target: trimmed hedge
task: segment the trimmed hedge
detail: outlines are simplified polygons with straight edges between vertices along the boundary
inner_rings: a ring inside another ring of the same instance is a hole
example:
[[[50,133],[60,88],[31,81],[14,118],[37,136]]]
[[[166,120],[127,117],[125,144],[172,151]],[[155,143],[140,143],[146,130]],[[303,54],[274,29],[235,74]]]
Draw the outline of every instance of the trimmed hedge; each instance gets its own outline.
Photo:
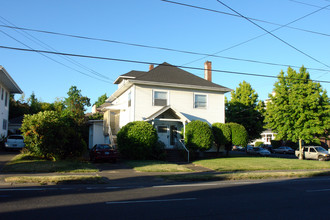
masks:
[[[216,123],[212,124],[212,129],[214,137],[214,140],[217,145],[225,145],[231,142],[231,131],[230,127],[226,124],[222,123]]]
[[[205,122],[200,121],[196,120],[191,122],[186,125],[185,130],[185,143],[188,148],[193,150],[197,150],[204,151],[208,150],[212,147],[214,139],[211,127]]]
[[[134,121],[136,122],[131,122],[122,127],[118,133],[117,136],[118,149],[123,157],[129,159],[151,159],[153,155],[154,151],[157,146],[158,137],[156,129],[150,124],[144,121]]]
[[[231,128],[232,136],[232,144],[238,146],[246,147],[248,143],[248,134],[246,130],[242,125],[235,123],[228,123],[229,127]]]

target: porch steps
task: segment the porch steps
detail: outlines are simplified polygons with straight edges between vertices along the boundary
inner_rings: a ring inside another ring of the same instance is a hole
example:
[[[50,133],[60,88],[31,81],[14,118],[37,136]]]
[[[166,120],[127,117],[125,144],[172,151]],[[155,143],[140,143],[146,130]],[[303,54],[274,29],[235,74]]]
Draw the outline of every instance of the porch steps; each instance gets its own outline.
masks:
[[[181,151],[176,149],[166,149],[166,160],[169,162],[185,162],[185,160],[183,156]]]

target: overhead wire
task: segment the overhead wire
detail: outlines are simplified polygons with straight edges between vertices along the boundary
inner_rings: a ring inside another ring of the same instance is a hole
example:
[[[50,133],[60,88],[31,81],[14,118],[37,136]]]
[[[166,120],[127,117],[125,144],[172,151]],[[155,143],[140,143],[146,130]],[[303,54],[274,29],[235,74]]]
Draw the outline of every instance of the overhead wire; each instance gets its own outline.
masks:
[[[206,8],[198,6],[187,4],[169,0],[159,0],[168,3],[174,4],[182,6],[189,7],[193,8],[207,11],[222,14],[237,17],[242,17],[236,14],[225,12],[217,10]],[[328,37],[330,37],[330,34],[326,33],[323,33],[305,29],[290,26],[286,26],[286,28],[294,29],[297,30],[314,34],[321,35]],[[248,17],[246,18],[249,18],[251,20],[263,23],[279,26],[282,26],[282,24],[280,24],[268,21],[265,20]]]
[[[94,59],[105,60],[121,62],[126,62],[130,63],[143,64],[161,65],[161,63],[151,62],[147,61],[143,61],[124,59],[116,58],[104,57],[87,55],[77,54],[58,52],[50,51],[38,50],[22,48],[12,47],[1,45],[0,44],[0,48],[5,49],[21,51],[29,52],[33,52],[51,54],[55,54],[59,55],[77,57]],[[216,69],[212,69],[213,72],[226,73],[231,74],[242,75],[259,77],[272,78],[279,78],[279,76],[273,76],[261,74],[252,73],[248,73],[232,71],[220,70]],[[176,65],[170,65],[172,66],[185,69],[200,70],[204,70],[204,68],[192,67],[188,66]],[[308,81],[310,81],[322,83],[330,83],[330,81],[313,80],[309,79]],[[307,80],[305,79],[296,79],[299,80]],[[282,78],[286,78],[288,77],[284,77]],[[296,78],[292,78],[290,79],[294,79]]]
[[[309,6],[318,8],[322,8],[322,6],[315,5],[308,3],[303,2],[295,0],[289,0],[289,1],[300,4]],[[327,8],[326,10],[330,10],[330,9]]]
[[[216,0],[216,1],[224,6],[230,10],[234,12],[254,25],[266,32],[283,43],[295,50],[304,55],[308,57],[316,62],[321,64],[327,67],[328,68],[330,68],[330,66],[322,62],[310,55],[304,52],[296,47],[292,45],[286,41],[275,35],[266,29],[256,23],[250,19],[244,16],[238,12],[221,1],[220,0]],[[326,7],[330,6],[330,5],[326,6]]]
[[[211,55],[215,55],[223,52],[234,48],[244,44],[250,42],[263,36],[268,35],[268,33],[264,33],[262,34],[244,41],[229,47],[222,50],[216,52]],[[323,7],[317,10],[307,14],[292,21],[286,24],[274,29],[268,32],[274,32],[282,28],[286,27],[291,24],[303,19],[320,11],[328,7],[328,6],[324,7]],[[194,60],[184,64],[185,65],[190,64],[192,63],[206,58],[210,56],[206,56]],[[327,69],[326,71],[328,71]]]
[[[35,50],[31,47],[19,40],[13,37],[5,32],[1,30],[0,31],[0,32],[7,36],[8,37],[30,49],[25,49],[28,50],[33,51],[47,58],[48,59],[61,65],[72,70],[84,75],[97,80],[108,83],[112,83],[111,82],[100,79],[85,73],[81,71],[71,67],[50,57],[45,54],[44,53],[37,50]],[[57,54],[57,52],[52,52],[54,53],[47,53],[50,54]],[[23,49],[22,47],[21,49]]]
[[[62,36],[83,39],[88,40],[99,41],[109,43],[113,43],[125,45],[138,47],[145,48],[162,50],[166,51],[183,53],[188,54],[195,55],[199,55],[207,57],[212,57],[226,59],[230,60],[248,62],[269,65],[277,66],[290,67],[299,68],[299,66],[295,66],[293,65],[276,63],[272,62],[262,61],[247,59],[239,58],[224,56],[217,55],[216,53],[214,54],[203,53],[191,51],[175,49],[171,48],[154,46],[134,43],[120,41],[107,39],[97,38],[84,36],[80,35],[76,35],[63,33],[49,31],[33,29],[20,27],[16,27],[7,25],[0,25],[0,27],[30,31],[42,33]],[[322,71],[328,71],[328,70],[320,68],[306,67],[311,70]]]
[[[16,29],[14,28],[13,30],[22,35],[26,38],[32,41],[42,47],[46,49],[51,50],[58,52],[58,51],[49,45],[43,42],[32,35],[28,33],[24,30],[20,29]],[[74,60],[69,57],[63,56],[58,56],[69,62],[81,68],[82,68],[96,76],[109,80],[110,79],[106,76],[101,74],[96,71],[91,69],[80,63]],[[18,27],[17,26],[0,15],[0,22],[4,24],[5,24],[1,19],[8,23],[9,24],[13,25],[14,27]],[[21,32],[17,31],[20,30]],[[21,44],[23,43],[21,42],[20,42]]]

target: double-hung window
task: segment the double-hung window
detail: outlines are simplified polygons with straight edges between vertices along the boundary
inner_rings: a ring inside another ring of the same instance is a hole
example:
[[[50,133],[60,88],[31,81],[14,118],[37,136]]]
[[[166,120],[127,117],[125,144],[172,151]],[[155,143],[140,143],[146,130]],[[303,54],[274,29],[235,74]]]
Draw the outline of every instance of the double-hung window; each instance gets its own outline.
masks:
[[[128,95],[128,107],[132,106],[131,105],[131,92],[129,92]]]
[[[154,91],[153,98],[153,105],[156,106],[164,106],[168,105],[168,92],[164,91]]]
[[[9,106],[8,105],[9,99],[8,95],[9,97],[8,92],[5,92],[5,107]]]
[[[194,94],[194,108],[206,109],[207,107],[207,95],[201,94]]]

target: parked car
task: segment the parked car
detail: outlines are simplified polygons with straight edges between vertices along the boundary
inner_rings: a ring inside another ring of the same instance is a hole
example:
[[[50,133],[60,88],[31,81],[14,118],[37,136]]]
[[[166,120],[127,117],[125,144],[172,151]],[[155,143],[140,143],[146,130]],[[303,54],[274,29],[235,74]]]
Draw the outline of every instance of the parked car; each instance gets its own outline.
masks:
[[[241,146],[233,146],[232,150],[235,151],[245,151],[245,148]]]
[[[304,146],[302,150],[303,152],[303,158],[308,159],[313,159],[322,161],[325,160],[330,160],[330,156],[329,152],[324,149],[323,147],[319,146]],[[299,159],[300,152],[301,151],[297,150],[296,149],[295,154]]]
[[[109,144],[96,144],[90,151],[90,160],[94,162],[97,160],[107,160],[115,162],[117,161],[119,155],[117,150],[116,150],[114,146],[112,146]]]
[[[262,156],[269,156],[271,153],[267,150],[261,147],[255,147],[254,150],[254,154]]]
[[[275,153],[279,153],[288,154],[294,154],[295,152],[291,147],[283,146],[280,147],[275,149],[273,149],[274,154]]]
[[[247,152],[249,154],[251,154],[263,156],[269,156],[271,153],[267,150],[261,147],[248,147]]]
[[[262,147],[267,150],[271,152],[269,153],[274,153],[272,145],[263,145]]]
[[[5,148],[8,149],[20,149],[24,147],[25,147],[24,140],[23,136],[21,135],[9,135],[6,140],[5,144]]]

